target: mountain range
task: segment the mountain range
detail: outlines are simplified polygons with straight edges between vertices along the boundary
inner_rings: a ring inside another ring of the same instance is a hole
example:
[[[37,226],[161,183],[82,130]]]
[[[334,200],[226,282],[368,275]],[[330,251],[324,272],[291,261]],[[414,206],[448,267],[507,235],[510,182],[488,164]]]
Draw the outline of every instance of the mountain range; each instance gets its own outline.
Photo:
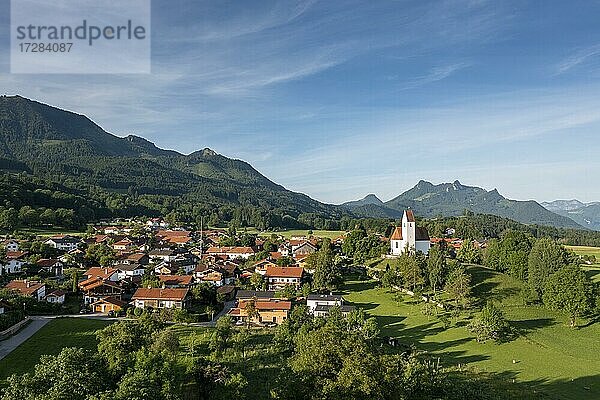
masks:
[[[579,224],[590,229],[600,231],[600,202],[596,202],[584,203],[577,200],[557,200],[550,202],[543,202],[540,204],[550,211],[569,218],[575,221]]]
[[[518,201],[506,199],[495,190],[489,191],[476,187],[465,186],[458,181],[436,185],[422,180],[413,188],[386,202],[371,194],[360,200],[339,205],[326,204],[315,200],[304,194],[290,191],[270,180],[244,161],[225,157],[208,148],[186,155],[175,151],[162,149],[144,138],[133,135],[119,137],[105,131],[86,116],[63,110],[18,96],[0,96],[0,168],[6,176],[31,176],[37,179],[35,184],[31,183],[20,199],[11,203],[19,206],[35,200],[31,193],[46,193],[56,190],[40,182],[50,182],[70,194],[99,203],[99,207],[117,208],[126,202],[131,207],[163,214],[175,208],[187,213],[203,208],[202,214],[216,206],[220,219],[242,217],[250,221],[248,214],[275,213],[280,220],[286,217],[299,221],[302,215],[335,219],[345,215],[361,217],[400,218],[404,209],[412,208],[419,217],[428,217],[462,215],[466,209],[476,213],[486,213],[510,218],[523,223],[575,228],[583,226],[597,230],[596,222],[577,225],[571,214],[577,207],[572,210],[546,209],[534,201]],[[0,190],[0,200],[10,201],[16,191],[6,186],[4,193]],[[591,210],[600,205],[583,205]],[[247,207],[242,212],[238,207]]]
[[[366,216],[386,216],[397,218],[404,209],[411,208],[418,216],[430,218],[441,216],[456,216],[461,215],[467,210],[475,213],[495,215],[512,219],[527,224],[535,224],[569,228],[581,228],[581,226],[567,216],[557,214],[545,208],[535,201],[519,201],[507,199],[495,189],[490,191],[477,187],[463,185],[457,180],[452,183],[444,183],[436,185],[421,179],[417,185],[385,203],[374,195],[370,195],[360,201],[347,202],[342,205],[357,215]]]

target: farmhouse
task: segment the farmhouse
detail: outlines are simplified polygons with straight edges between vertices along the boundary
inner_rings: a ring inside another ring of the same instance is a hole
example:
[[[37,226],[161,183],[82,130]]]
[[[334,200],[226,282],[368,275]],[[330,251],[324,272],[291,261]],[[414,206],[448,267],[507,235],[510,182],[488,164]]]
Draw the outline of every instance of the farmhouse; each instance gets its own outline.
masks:
[[[187,308],[189,304],[189,288],[138,288],[132,298],[131,304],[138,308],[153,308],[157,309],[166,308],[176,308],[180,309]]]
[[[115,297],[120,299],[123,292],[123,289],[116,283],[112,281],[103,279],[102,277],[93,277],[78,283],[78,286],[82,291],[84,295],[84,303],[88,305],[106,297]]]
[[[409,209],[404,211],[401,227],[396,227],[390,238],[391,254],[394,255],[399,255],[403,253],[407,250],[411,252],[420,251],[427,255],[430,247],[430,241],[428,233],[426,229],[421,227],[417,227],[414,216],[413,211]]]

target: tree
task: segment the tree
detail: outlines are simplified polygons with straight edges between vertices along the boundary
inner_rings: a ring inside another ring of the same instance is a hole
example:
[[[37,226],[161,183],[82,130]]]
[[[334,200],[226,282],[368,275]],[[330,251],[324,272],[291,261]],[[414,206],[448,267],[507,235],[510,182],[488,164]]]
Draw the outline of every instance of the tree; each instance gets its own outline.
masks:
[[[70,276],[71,278],[71,288],[73,293],[77,293],[78,287],[78,283],[81,272],[78,268],[70,268],[66,270],[65,271],[65,275]]]
[[[57,355],[43,355],[34,368],[32,372],[21,375],[14,374],[6,380],[8,384],[2,396],[2,400],[20,400],[24,399],[37,400],[62,400],[66,399],[77,400],[86,400],[90,396],[108,389],[110,380],[106,373],[106,368],[101,358],[83,349],[73,348],[65,348]]]
[[[398,269],[402,277],[405,286],[408,286],[413,292],[417,286],[421,286],[424,284],[423,269],[424,269],[422,263],[417,257],[417,255],[409,252],[405,252],[399,256],[398,261]]]
[[[252,287],[256,290],[260,290],[263,289],[265,284],[263,276],[260,274],[255,272],[251,275],[250,279],[250,283]]]
[[[504,317],[503,312],[491,302],[487,302],[480,314],[473,319],[469,327],[470,331],[476,334],[477,341],[483,341],[490,339],[499,342],[505,338],[509,330],[509,326]]]
[[[474,242],[471,240],[464,240],[461,246],[457,252],[456,258],[460,261],[466,263],[473,264],[477,264],[481,263],[481,252],[479,248],[475,246]]]
[[[487,245],[483,253],[483,262],[486,267],[493,269],[497,271],[502,271],[501,267],[500,258],[501,257],[500,242],[495,238],[488,241]]]
[[[459,265],[450,271],[447,282],[445,286],[445,290],[451,298],[455,300],[456,306],[466,307],[469,301],[471,277],[470,276],[462,265]]]
[[[247,326],[249,327],[251,324],[253,319],[256,319],[260,317],[260,314],[256,306],[256,299],[254,298],[245,303],[244,308],[244,310],[246,317]]]
[[[545,305],[551,309],[564,312],[569,315],[569,322],[571,327],[576,327],[576,318],[589,311],[593,307],[594,301],[594,294],[592,285],[584,271],[577,265],[569,265],[563,267],[553,274],[547,280],[543,296],[543,301]]]
[[[328,240],[325,239],[320,249],[316,252],[310,255],[307,259],[307,268],[315,271],[313,275],[313,288],[317,290],[336,290],[343,281],[341,271],[338,264],[336,263]]]
[[[554,273],[559,270],[567,264],[569,260],[567,251],[559,244],[548,238],[542,238],[537,241],[533,247],[529,256],[528,263],[528,277],[530,286],[535,289],[539,294],[543,293],[547,279]]]
[[[231,318],[229,315],[225,315],[218,319],[215,325],[215,329],[212,336],[209,344],[209,348],[214,352],[219,353],[227,348],[228,342],[231,336],[233,327],[233,323]]]
[[[447,266],[446,265],[446,258],[445,253],[443,248],[439,246],[435,246],[430,249],[427,262],[429,283],[433,291],[433,295],[436,299],[437,288],[443,285],[445,279]]]

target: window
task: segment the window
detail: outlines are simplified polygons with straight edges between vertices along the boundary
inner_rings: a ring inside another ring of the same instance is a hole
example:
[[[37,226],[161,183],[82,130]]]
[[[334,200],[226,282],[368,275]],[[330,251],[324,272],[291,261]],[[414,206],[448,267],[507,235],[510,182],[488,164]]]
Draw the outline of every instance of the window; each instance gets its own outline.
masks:
[[[272,322],[275,323],[277,322],[276,318],[274,315],[272,318]]]

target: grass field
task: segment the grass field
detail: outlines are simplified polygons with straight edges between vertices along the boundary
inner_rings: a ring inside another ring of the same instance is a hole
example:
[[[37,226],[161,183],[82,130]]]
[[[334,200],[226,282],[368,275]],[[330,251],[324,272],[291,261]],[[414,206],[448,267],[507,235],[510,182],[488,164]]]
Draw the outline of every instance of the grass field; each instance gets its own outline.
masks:
[[[548,398],[573,400],[600,398],[600,336],[600,323],[591,324],[574,329],[567,327],[565,316],[549,312],[542,307],[524,306],[520,296],[521,283],[512,278],[480,267],[470,267],[473,276],[474,294],[481,302],[491,298],[501,306],[512,326],[517,329],[519,336],[508,343],[498,344],[491,342],[477,343],[466,327],[469,321],[469,315],[463,315],[447,329],[436,317],[423,315],[423,306],[407,298],[399,301],[396,295],[375,286],[375,282],[349,282],[346,287],[346,299],[377,317],[384,335],[400,338],[407,345],[414,343],[417,347],[440,357],[445,365],[467,365],[475,370],[498,374],[498,378],[531,389],[543,392]]]
[[[275,387],[275,379],[284,363],[284,358],[272,343],[275,330],[254,330],[248,342],[245,346],[245,355],[238,350],[228,349],[216,359],[212,356],[208,346],[212,333],[212,329],[178,325],[171,328],[177,332],[180,338],[181,354],[191,362],[194,357],[200,355],[210,358],[226,366],[233,373],[242,372],[248,381],[248,385],[245,390],[247,399],[270,399],[270,390]]]
[[[293,230],[271,231],[259,231],[253,228],[248,228],[245,232],[258,234],[261,236],[268,237],[274,234],[282,236],[286,238],[290,238],[294,236],[310,236],[307,230]],[[341,231],[321,230],[313,230],[312,236],[334,239],[340,236],[345,235],[345,231]]]
[[[78,231],[73,231],[72,229],[54,228],[45,229],[43,228],[27,228],[23,229],[19,229],[18,233],[24,234],[33,235],[44,237],[49,237],[59,235],[67,235],[80,236],[84,234],[84,232]]]
[[[583,267],[587,272],[588,276],[595,282],[600,282],[600,247],[576,246],[564,246],[566,247],[574,252],[579,255],[594,255],[596,258],[596,263],[592,265],[584,265]]]
[[[95,335],[95,331],[105,327],[111,323],[107,321],[78,318],[59,318],[49,322],[37,332],[29,339],[18,347],[6,357],[0,361],[0,382],[4,382],[8,376],[15,373],[20,374],[31,371],[32,367],[38,362],[42,355],[50,354],[55,355],[59,353],[64,347],[79,347],[89,349],[95,349],[97,345]]]

